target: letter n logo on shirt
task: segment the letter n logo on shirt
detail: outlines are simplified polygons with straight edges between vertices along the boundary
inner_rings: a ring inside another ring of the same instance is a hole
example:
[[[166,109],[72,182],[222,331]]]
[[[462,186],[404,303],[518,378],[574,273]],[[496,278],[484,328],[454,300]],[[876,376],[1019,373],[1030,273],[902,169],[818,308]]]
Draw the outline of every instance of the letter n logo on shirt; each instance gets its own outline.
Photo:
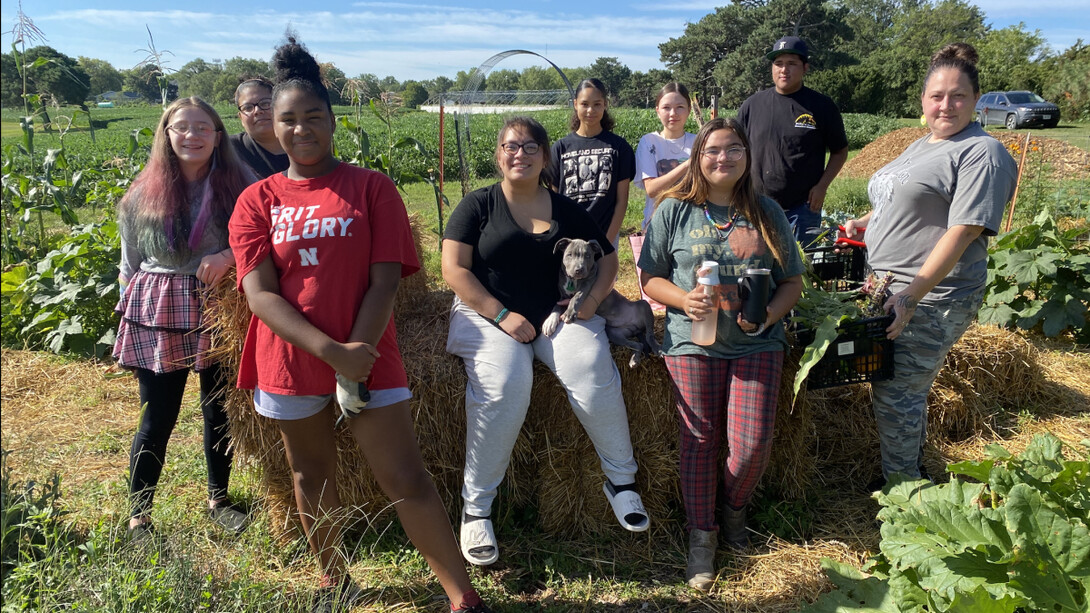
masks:
[[[315,247],[304,249],[299,249],[299,253],[301,260],[301,266],[305,266],[318,265],[317,248]]]

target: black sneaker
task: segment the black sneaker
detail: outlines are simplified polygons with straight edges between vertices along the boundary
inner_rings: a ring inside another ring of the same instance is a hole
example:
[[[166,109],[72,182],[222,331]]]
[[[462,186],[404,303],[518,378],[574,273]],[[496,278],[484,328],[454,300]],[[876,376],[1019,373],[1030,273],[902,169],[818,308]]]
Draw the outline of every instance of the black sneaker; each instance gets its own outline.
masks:
[[[311,613],[335,613],[349,610],[353,604],[362,598],[364,592],[351,578],[347,577],[339,586],[321,587],[316,593],[313,604],[310,610]]]
[[[249,518],[246,512],[235,504],[229,501],[224,501],[208,509],[208,515],[213,523],[228,532],[237,534],[243,532],[247,526]]]

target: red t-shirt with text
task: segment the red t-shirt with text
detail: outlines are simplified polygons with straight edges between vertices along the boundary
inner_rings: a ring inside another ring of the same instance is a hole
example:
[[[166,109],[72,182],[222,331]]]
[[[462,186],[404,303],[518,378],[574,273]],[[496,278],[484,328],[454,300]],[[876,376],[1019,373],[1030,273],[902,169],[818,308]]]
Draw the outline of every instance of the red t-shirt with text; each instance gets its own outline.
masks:
[[[404,278],[420,268],[404,203],[391,179],[380,173],[342,163],[333,172],[313,179],[292,180],[279,173],[249,187],[239,197],[229,225],[230,243],[236,260],[239,290],[244,277],[270,256],[278,273],[280,294],[312,324],[337,342],[345,342],[353,327],[369,283],[370,266],[374,263],[400,262]],[[251,320],[244,344],[238,379],[238,387],[288,395],[323,395],[335,392],[335,372],[329,365],[311,354],[284,341],[255,316]],[[391,318],[376,348],[380,355],[367,382],[368,389],[407,387],[407,379],[397,344],[394,322]]]

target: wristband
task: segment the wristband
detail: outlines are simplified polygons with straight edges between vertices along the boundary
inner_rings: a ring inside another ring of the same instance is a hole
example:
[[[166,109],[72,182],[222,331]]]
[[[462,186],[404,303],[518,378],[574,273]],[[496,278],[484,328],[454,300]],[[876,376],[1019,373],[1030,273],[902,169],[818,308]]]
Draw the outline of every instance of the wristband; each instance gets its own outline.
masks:
[[[596,305],[600,306],[601,304],[599,300],[593,296],[594,295],[589,293],[587,294],[588,298],[594,299],[596,303]]]
[[[509,312],[509,311],[505,306],[494,319],[495,324],[499,324],[503,319]]]

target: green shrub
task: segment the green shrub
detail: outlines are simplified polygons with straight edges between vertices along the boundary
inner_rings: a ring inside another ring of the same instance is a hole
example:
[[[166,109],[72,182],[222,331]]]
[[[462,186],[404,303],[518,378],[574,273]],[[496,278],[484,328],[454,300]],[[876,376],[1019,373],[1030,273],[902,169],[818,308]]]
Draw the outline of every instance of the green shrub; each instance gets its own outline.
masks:
[[[845,113],[843,117],[849,149],[859,149],[885,134],[901,127],[897,119],[877,115],[865,114]]]
[[[27,346],[56,352],[69,351],[84,355],[104,356],[112,348],[116,323],[112,309],[118,300],[118,275],[120,259],[120,241],[117,226],[113,220],[100,223],[76,226],[60,246],[35,263],[21,263],[0,274],[0,300],[4,343]]]
[[[1085,225],[1065,231],[1057,229],[1050,210],[1046,207],[1040,211],[1032,224],[1027,224],[1000,236],[992,247],[988,265],[989,282],[979,317],[980,321],[1011,328],[1038,329],[1047,336],[1055,336],[1071,330],[1080,342],[1090,342],[1090,329],[1087,325],[1088,307],[1090,303],[1090,244],[1076,238],[1087,231]]]

